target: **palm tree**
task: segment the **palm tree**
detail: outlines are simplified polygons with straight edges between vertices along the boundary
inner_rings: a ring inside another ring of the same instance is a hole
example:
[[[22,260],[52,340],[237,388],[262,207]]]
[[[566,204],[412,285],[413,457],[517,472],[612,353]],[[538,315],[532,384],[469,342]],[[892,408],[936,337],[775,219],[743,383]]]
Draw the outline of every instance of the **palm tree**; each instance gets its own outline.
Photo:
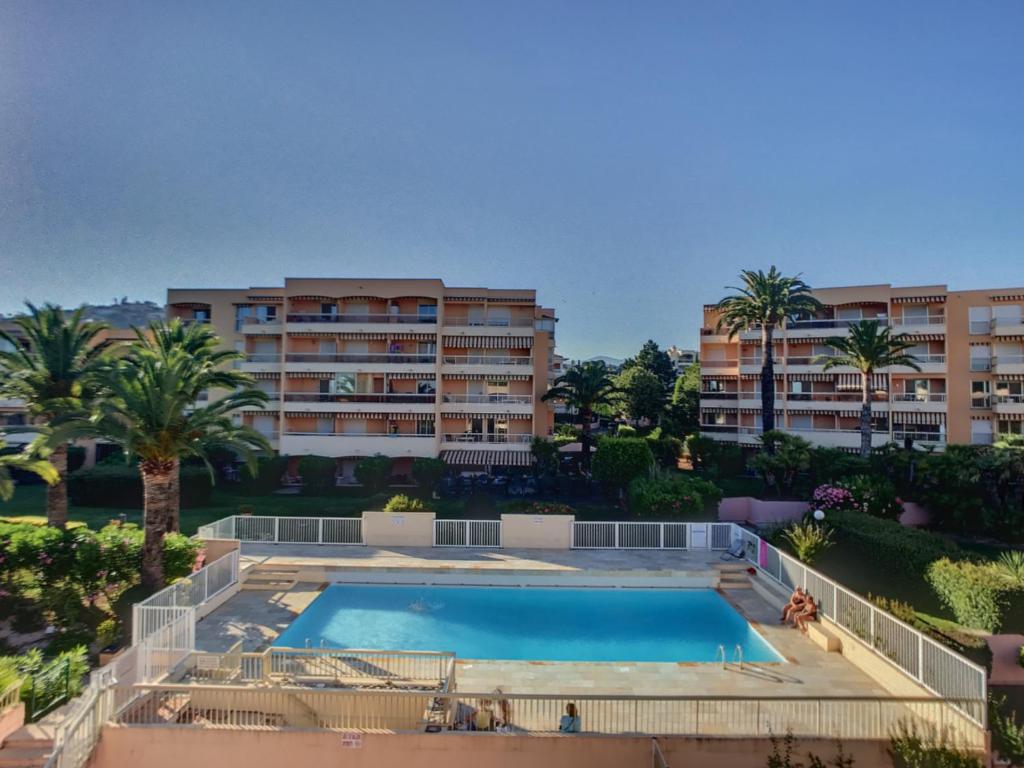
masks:
[[[861,457],[867,458],[871,451],[871,400],[870,379],[876,369],[892,366],[905,366],[917,371],[921,370],[913,354],[907,354],[906,350],[914,346],[906,334],[892,335],[890,327],[881,325],[877,320],[863,320],[849,327],[849,335],[842,337],[830,337],[825,342],[839,354],[818,358],[824,362],[823,370],[827,371],[838,366],[852,366],[860,372],[862,402],[860,418],[861,445],[860,450]]]
[[[562,399],[567,406],[576,410],[581,422],[582,466],[585,471],[590,469],[591,423],[595,408],[602,405],[612,406],[616,403],[615,397],[618,393],[609,370],[603,361],[588,361],[574,365],[554,381],[552,386],[542,398],[543,401]]]
[[[55,483],[59,478],[57,471],[45,458],[49,453],[49,449],[43,444],[36,442],[17,453],[4,453],[7,445],[0,438],[0,500],[8,501],[13,497],[14,483],[9,470],[16,469],[33,473],[37,475],[49,484]]]
[[[196,392],[203,388],[210,374],[205,362],[182,349],[160,351],[139,342],[107,369],[96,411],[83,428],[122,447],[128,457],[138,459],[144,490],[144,536],[142,580],[150,588],[157,589],[163,583],[162,548],[164,534],[174,529],[173,517],[179,504],[177,480],[182,459],[199,459],[206,465],[213,481],[214,473],[210,460],[212,452],[227,450],[240,454],[254,473],[257,452],[271,450],[265,438],[253,429],[234,424],[231,414],[239,408],[264,405],[267,395],[248,385],[247,377],[241,376],[242,386],[221,398],[196,408]]]
[[[58,427],[65,421],[81,416],[88,406],[91,384],[106,358],[96,339],[107,325],[83,319],[83,308],[77,309],[68,316],[60,306],[45,304],[40,308],[27,302],[28,313],[13,320],[20,332],[19,338],[0,330],[0,336],[12,349],[0,350],[0,396],[24,400],[33,422],[32,431],[38,431],[41,426]],[[67,442],[53,443],[49,460],[58,474],[58,480],[47,488],[46,510],[48,523],[56,527],[64,527],[68,519],[67,481]]]
[[[768,272],[745,270],[740,273],[742,287],[728,287],[738,293],[723,298],[716,306],[719,313],[717,331],[726,330],[731,341],[740,331],[761,329],[762,364],[761,371],[762,432],[769,432],[775,428],[775,390],[773,344],[773,335],[776,327],[793,317],[814,314],[821,310],[822,304],[810,294],[810,287],[798,276],[786,277],[773,266]]]

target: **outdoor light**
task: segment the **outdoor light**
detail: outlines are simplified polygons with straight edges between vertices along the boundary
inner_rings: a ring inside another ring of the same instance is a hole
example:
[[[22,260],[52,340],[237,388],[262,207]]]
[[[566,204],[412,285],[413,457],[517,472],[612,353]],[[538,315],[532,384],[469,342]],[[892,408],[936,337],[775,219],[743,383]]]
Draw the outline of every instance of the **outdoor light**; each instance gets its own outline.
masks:
[[[826,517],[824,511],[820,509],[816,509],[813,513],[814,520],[821,521]]]

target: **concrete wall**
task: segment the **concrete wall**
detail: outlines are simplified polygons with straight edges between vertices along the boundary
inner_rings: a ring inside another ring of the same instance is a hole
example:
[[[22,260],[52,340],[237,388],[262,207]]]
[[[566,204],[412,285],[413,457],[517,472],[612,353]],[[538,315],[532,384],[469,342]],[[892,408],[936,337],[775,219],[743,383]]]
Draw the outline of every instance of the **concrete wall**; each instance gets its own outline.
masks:
[[[503,514],[501,518],[502,524],[502,547],[507,548],[567,549],[571,547],[573,524],[576,518],[572,515],[551,515]]]
[[[435,516],[434,512],[391,513],[379,511],[364,511],[362,515],[363,542],[368,546],[382,546],[431,547],[433,543],[433,531]]]
[[[240,549],[240,541],[233,539],[203,539],[204,547],[206,551],[206,564],[208,565],[226,555],[232,551]]]
[[[903,526],[912,527],[925,526],[930,523],[931,517],[929,510],[919,504],[912,502],[904,502],[903,511],[899,517],[899,521]]]
[[[800,519],[808,510],[809,506],[807,502],[787,501],[765,501],[756,499],[752,497],[729,497],[723,499],[720,504],[718,516],[720,521],[727,522],[771,523],[786,522]]]
[[[3,745],[4,740],[24,725],[25,708],[23,703],[20,702],[15,705],[0,713],[0,745]]]

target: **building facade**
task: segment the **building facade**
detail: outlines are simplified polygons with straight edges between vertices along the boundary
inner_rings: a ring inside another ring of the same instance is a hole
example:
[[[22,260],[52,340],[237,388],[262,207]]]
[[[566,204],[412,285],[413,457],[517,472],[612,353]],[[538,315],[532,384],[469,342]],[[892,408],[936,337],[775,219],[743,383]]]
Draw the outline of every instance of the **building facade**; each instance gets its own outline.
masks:
[[[847,333],[850,325],[862,319],[875,319],[910,337],[921,372],[904,367],[878,370],[871,381],[875,446],[892,441],[942,449],[948,443],[990,444],[1002,434],[1021,434],[1024,423],[1024,288],[950,291],[943,285],[903,287],[868,285],[818,289],[812,292],[824,306],[818,317],[795,319],[776,331],[774,341],[777,427],[801,435],[816,444],[853,450],[859,447],[860,377],[854,368],[834,368],[824,373],[819,356],[832,353],[825,339]],[[705,305],[701,337],[701,432],[713,439],[757,447],[761,418],[760,370],[762,349],[759,330],[743,331],[731,340],[715,329],[718,318],[714,305]]]
[[[447,287],[439,280],[287,278],[282,287],[238,289],[169,289],[167,315],[191,322],[209,323],[226,344],[245,355],[238,367],[252,374],[271,400],[264,410],[250,409],[240,419],[267,436],[278,453],[289,456],[315,455],[338,458],[339,482],[352,481],[357,458],[381,453],[395,459],[394,475],[406,474],[414,457],[439,457],[457,467],[527,466],[531,463],[530,440],[552,432],[553,412],[541,398],[547,390],[554,349],[555,310],[538,306],[535,291]]]
[[[689,366],[698,360],[698,352],[695,350],[680,349],[673,345],[665,350],[671,361],[675,372],[677,376],[681,376]]]

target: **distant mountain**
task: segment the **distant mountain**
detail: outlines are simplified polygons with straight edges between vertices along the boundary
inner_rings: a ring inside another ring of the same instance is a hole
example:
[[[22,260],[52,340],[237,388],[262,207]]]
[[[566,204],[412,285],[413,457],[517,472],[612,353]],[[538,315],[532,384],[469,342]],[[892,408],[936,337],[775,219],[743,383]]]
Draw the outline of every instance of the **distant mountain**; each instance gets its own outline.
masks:
[[[134,326],[144,326],[153,320],[162,320],[165,316],[165,310],[163,306],[151,301],[133,301],[123,298],[111,304],[94,305],[90,304],[85,305],[84,317],[89,320],[101,321],[115,328],[128,328]],[[0,315],[0,320],[16,317],[18,314],[7,316]]]
[[[610,368],[618,369],[624,363],[624,359],[615,358],[601,355],[603,356],[596,356],[588,359],[588,362],[603,362]]]

